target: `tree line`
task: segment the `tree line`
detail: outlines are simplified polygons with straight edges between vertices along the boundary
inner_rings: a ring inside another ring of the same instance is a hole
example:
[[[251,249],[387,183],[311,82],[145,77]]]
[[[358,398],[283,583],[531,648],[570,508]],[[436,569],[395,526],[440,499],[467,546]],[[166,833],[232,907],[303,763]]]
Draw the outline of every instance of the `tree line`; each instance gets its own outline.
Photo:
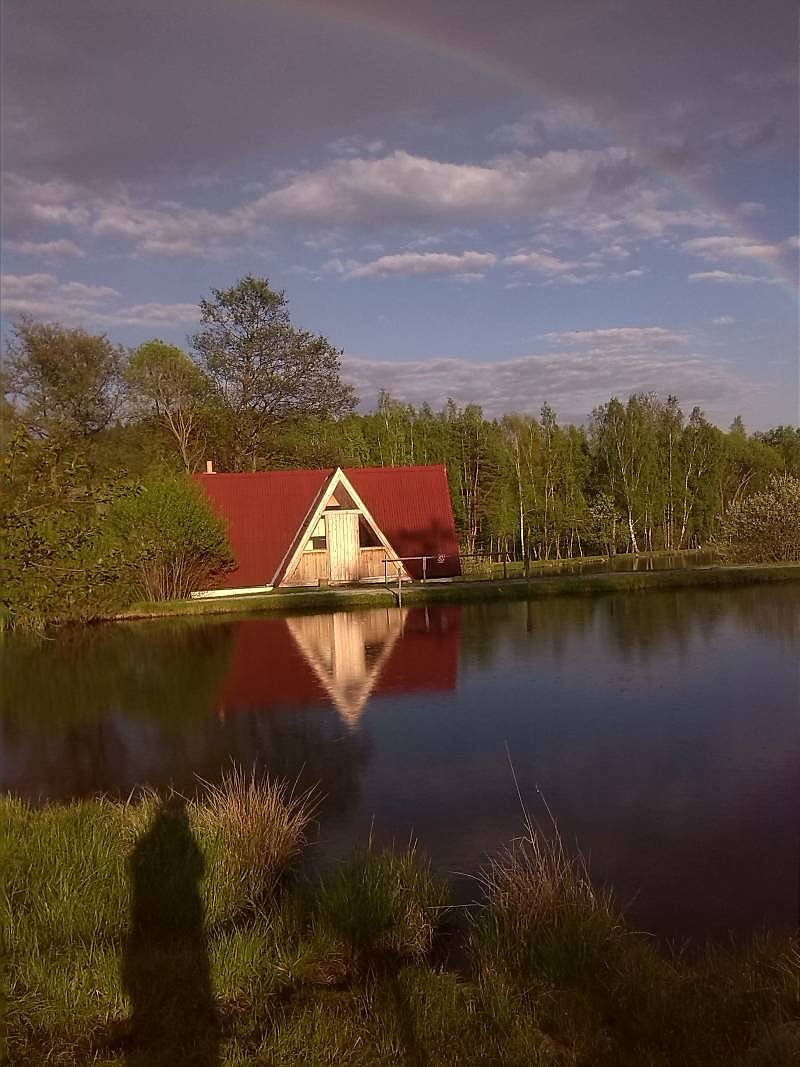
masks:
[[[727,431],[712,424],[698,407],[686,414],[675,397],[640,394],[598,405],[584,425],[563,425],[548,403],[537,413],[488,418],[478,405],[412,406],[382,391],[373,410],[361,414],[355,391],[342,377],[341,352],[327,339],[293,325],[285,294],[272,289],[267,279],[248,276],[200,302],[200,326],[185,349],[154,338],[129,352],[103,335],[26,318],[15,323],[3,363],[2,437],[5,527],[59,505],[75,515],[88,508],[101,521],[119,494],[137,494],[158,475],[175,487],[179,471],[196,471],[211,457],[219,470],[442,463],[447,467],[459,537],[464,553],[503,553],[536,559],[693,548],[725,537],[727,517],[754,494],[770,492],[775,479],[800,477],[800,428],[785,426],[750,435],[738,417]],[[149,499],[169,497],[163,486]],[[78,529],[63,537],[81,542]],[[55,513],[46,521],[58,527]]]

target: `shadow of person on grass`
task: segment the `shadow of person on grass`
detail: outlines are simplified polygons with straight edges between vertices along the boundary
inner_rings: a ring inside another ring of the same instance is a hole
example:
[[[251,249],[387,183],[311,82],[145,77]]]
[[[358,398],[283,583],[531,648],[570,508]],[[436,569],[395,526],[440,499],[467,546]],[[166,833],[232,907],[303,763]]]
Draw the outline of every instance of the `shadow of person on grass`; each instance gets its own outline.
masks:
[[[219,1038],[204,925],[204,913],[199,884],[205,869],[204,859],[191,830],[184,799],[173,795],[161,803],[148,828],[135,845],[129,861],[131,893],[131,921],[122,964],[122,982],[131,1002],[131,1030],[125,1061],[128,1067],[219,1067]]]

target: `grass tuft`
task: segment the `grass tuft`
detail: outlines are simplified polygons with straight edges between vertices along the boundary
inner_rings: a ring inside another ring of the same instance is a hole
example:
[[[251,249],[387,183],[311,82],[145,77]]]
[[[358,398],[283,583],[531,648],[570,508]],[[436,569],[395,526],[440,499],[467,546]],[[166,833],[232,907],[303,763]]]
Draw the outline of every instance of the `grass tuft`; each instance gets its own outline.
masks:
[[[202,796],[190,805],[191,820],[202,846],[208,866],[205,887],[206,921],[210,925],[232,920],[243,911],[256,909],[271,897],[284,871],[304,848],[309,827],[319,801],[314,790],[297,792],[294,786],[246,773],[240,768],[234,767],[224,774],[219,785],[205,782]]]
[[[593,974],[596,964],[607,961],[610,946],[623,935],[622,921],[610,894],[598,890],[592,882],[583,856],[568,854],[555,824],[550,835],[545,836],[525,813],[523,834],[489,860],[481,875],[487,903],[474,928],[474,948],[485,963],[500,970],[527,977],[535,975],[541,980],[579,982],[584,975]]]
[[[448,886],[432,875],[428,861],[418,856],[414,847],[401,854],[386,851],[376,852],[370,846],[327,876],[317,888],[315,903],[315,928],[318,935],[328,935],[340,943],[353,968],[362,970],[382,966],[389,957],[395,960],[421,958],[430,951],[435,933],[442,922],[449,898]]]

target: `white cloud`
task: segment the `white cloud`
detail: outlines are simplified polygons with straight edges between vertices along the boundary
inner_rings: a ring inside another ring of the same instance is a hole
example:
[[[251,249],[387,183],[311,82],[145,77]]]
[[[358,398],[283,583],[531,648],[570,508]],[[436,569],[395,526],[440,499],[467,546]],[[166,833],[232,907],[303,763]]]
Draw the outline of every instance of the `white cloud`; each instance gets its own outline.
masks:
[[[722,326],[735,324],[736,320],[734,317],[727,315],[715,316],[711,321],[713,325]]]
[[[93,235],[103,237],[122,237],[131,240],[139,253],[147,255],[194,256],[210,252],[222,242],[227,242],[237,236],[241,237],[249,230],[246,222],[236,214],[215,214],[204,209],[193,209],[178,205],[162,205],[156,208],[142,207],[124,199],[117,202],[107,202],[99,205],[92,226]]]
[[[538,110],[527,113],[517,120],[500,126],[490,134],[490,140],[502,145],[506,145],[520,149],[528,149],[540,146],[546,141],[556,138],[560,139],[567,135],[575,138],[596,140],[598,136],[598,124],[590,106],[564,102],[547,106]]]
[[[448,274],[471,278],[482,276],[482,272],[496,264],[497,256],[490,252],[466,251],[458,254],[439,252],[408,252],[382,256],[370,262],[358,264],[331,261],[335,266],[327,268],[343,273],[352,278],[386,277],[404,275],[425,275]]]
[[[575,268],[578,264],[570,261],[562,260],[548,252],[530,251],[526,252],[518,252],[512,255],[504,257],[503,261],[505,265],[522,268],[547,275],[557,275]]]
[[[71,323],[97,313],[98,306],[120,297],[118,291],[110,287],[91,285],[75,282],[61,283],[52,275],[43,273],[25,275],[5,274],[0,278],[3,312],[7,315],[19,315],[26,314],[41,318],[56,319]]]
[[[690,239],[683,242],[681,246],[683,250],[699,256],[711,262],[724,261],[775,260],[780,254],[780,250],[777,246],[742,237],[730,236],[709,236]]]
[[[745,201],[738,204],[735,210],[737,215],[747,218],[750,217],[764,217],[768,212],[768,208],[763,202],[757,201]]]
[[[369,138],[359,135],[338,138],[329,144],[328,149],[332,155],[349,157],[363,155],[376,155],[383,151],[385,146],[383,140],[376,138]]]
[[[597,347],[607,351],[629,349],[633,347],[648,347],[670,345],[683,345],[689,341],[689,334],[657,326],[637,327],[628,326],[544,333],[543,338],[552,344],[567,345],[571,347]]]
[[[111,322],[118,325],[147,326],[172,326],[187,323],[193,323],[199,321],[199,309],[197,304],[179,303],[168,304],[154,303],[147,303],[121,308],[110,313],[104,321]]]
[[[70,257],[84,258],[85,252],[74,242],[67,239],[58,240],[44,241],[10,240],[6,242],[7,249],[24,255],[49,261]]]
[[[438,407],[451,397],[459,404],[478,403],[491,418],[510,412],[537,412],[544,401],[550,402],[565,419],[579,421],[614,394],[624,398],[635,392],[675,393],[688,409],[698,403],[711,417],[727,423],[740,409],[752,421],[762,416],[773,399],[766,388],[739,375],[735,371],[698,353],[680,354],[646,350],[619,350],[597,347],[579,351],[565,350],[495,362],[445,358],[399,362],[366,359],[348,355],[342,362],[347,379],[353,382],[367,407],[372,404],[380,389],[387,389],[399,399],[419,405],[426,402]]]
[[[67,239],[35,242],[30,231],[38,229],[48,231],[57,226],[97,237],[123,238],[131,242],[138,253],[163,256],[178,255],[195,256],[213,251],[235,239],[241,241],[253,225],[235,212],[217,213],[172,202],[139,203],[125,190],[118,189],[101,194],[73,184],[58,181],[38,182],[19,175],[11,174],[4,177],[4,212],[9,232],[21,236],[8,242],[10,249],[33,254],[38,244],[43,253],[76,254],[77,244]]]
[[[398,150],[379,159],[339,159],[318,170],[298,172],[285,185],[244,207],[241,213],[252,220],[282,220],[320,224],[361,223],[470,219],[545,215],[549,211],[566,211],[615,196],[637,180],[640,171],[628,150],[613,147],[604,149],[552,151],[536,157],[513,155],[485,164],[448,163]]]
[[[623,280],[637,278],[641,277],[648,273],[648,268],[635,268],[619,273],[614,273],[609,276],[611,280]]]
[[[619,147],[552,150],[535,156],[517,152],[483,163],[449,163],[400,150],[377,156],[364,153],[379,149],[377,142],[352,142],[363,154],[334,159],[316,169],[284,174],[272,191],[245,198],[226,209],[213,210],[180,202],[154,199],[149,188],[108,188],[103,192],[57,181],[43,183],[12,175],[7,181],[6,212],[12,228],[8,235],[33,245],[37,228],[45,230],[40,243],[54,243],[54,225],[97,239],[128,243],[138,255],[197,257],[262,246],[268,227],[302,226],[301,239],[321,247],[341,245],[345,230],[404,228],[409,250],[426,242],[465,242],[474,226],[530,220],[537,224],[536,245],[523,247],[515,255],[529,255],[528,262],[509,263],[544,273],[561,259],[566,282],[586,282],[573,258],[549,250],[578,240],[601,243],[620,257],[630,254],[625,246],[643,236],[656,239],[683,229],[705,229],[722,224],[717,216],[691,207],[676,206],[672,191],[642,185],[640,165],[631,153]]]
[[[151,303],[119,307],[120,293],[114,288],[77,282],[62,282],[50,273],[23,275],[5,274],[0,277],[0,290],[4,314],[11,316],[26,315],[45,321],[57,321],[69,326],[84,325],[90,326],[103,325],[164,326],[196,321],[198,317],[198,305],[180,303],[172,304]]]
[[[86,202],[86,192],[74,184],[57,180],[40,182],[12,173],[3,175],[3,208],[6,227],[11,230],[32,225],[58,225],[72,227],[85,227],[91,218],[91,211]]]
[[[609,222],[624,230],[631,230],[650,237],[660,237],[682,229],[699,230],[708,229],[720,223],[720,217],[716,214],[696,207],[684,208],[674,206],[669,192],[662,188],[645,188],[635,190],[616,219],[608,219],[604,216],[595,214],[586,220],[587,229],[591,229],[592,217],[601,224],[605,221],[607,229]],[[580,226],[582,220],[576,220]]]
[[[704,272],[691,273],[688,280],[693,282],[700,281],[708,281],[721,284],[735,284],[748,285],[761,283],[766,284],[776,284],[775,279],[741,273],[718,270]]]

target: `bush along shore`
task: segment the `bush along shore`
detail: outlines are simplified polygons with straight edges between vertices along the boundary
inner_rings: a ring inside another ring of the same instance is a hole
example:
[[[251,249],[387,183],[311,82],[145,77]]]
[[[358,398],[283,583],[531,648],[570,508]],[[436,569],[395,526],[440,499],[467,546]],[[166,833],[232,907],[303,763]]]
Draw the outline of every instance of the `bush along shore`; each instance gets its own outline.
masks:
[[[480,901],[470,910],[449,908],[449,889],[414,850],[395,854],[370,847],[318,877],[300,873],[298,861],[309,846],[315,797],[232,771],[219,787],[205,786],[197,800],[146,792],[123,803],[100,799],[34,809],[13,798],[2,799],[2,907],[7,985],[4,1062],[15,1064],[237,1065],[368,1064],[663,1065],[795,1066],[800,1060],[800,947],[796,940],[775,938],[688,953],[667,950],[628,927],[612,896],[594,887],[583,861],[567,854],[555,834],[543,835],[526,819],[521,836],[485,864]]]

